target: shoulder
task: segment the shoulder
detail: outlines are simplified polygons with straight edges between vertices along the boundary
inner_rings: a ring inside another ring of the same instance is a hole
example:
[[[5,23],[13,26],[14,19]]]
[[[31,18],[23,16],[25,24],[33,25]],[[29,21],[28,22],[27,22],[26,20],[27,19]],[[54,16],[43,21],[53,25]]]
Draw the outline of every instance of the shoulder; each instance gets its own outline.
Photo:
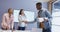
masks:
[[[43,8],[42,7],[43,12],[48,11],[47,9]]]
[[[4,13],[3,16],[7,16],[8,14],[9,13]]]
[[[46,9],[44,7],[43,10],[42,8],[43,12],[48,13],[50,12]]]

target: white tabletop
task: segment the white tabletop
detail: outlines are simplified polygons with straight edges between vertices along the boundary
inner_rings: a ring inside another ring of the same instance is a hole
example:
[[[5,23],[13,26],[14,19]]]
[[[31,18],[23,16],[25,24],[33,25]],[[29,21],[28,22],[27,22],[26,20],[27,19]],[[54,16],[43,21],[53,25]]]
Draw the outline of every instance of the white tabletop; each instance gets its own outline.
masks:
[[[0,32],[42,32],[42,29],[32,28],[32,30],[27,30],[23,31],[19,30],[12,30],[14,31],[10,30],[0,30]]]
[[[0,30],[0,32],[13,32],[10,30]]]
[[[14,32],[32,32],[29,30],[21,31],[17,30],[13,31]]]

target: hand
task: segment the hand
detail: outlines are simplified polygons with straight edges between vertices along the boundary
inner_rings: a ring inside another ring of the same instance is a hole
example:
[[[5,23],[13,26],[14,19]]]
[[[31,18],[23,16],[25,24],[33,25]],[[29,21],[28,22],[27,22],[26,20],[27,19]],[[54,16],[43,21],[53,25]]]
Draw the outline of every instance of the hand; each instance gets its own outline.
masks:
[[[27,23],[27,19],[26,19],[21,22]]]
[[[25,23],[27,23],[27,20],[25,18]]]
[[[27,21],[24,23],[29,23]]]
[[[6,25],[7,30],[10,30],[10,25],[8,25],[7,27]]]
[[[48,21],[48,18],[44,18],[44,21]]]
[[[6,23],[2,23],[3,26],[7,26],[7,24]]]

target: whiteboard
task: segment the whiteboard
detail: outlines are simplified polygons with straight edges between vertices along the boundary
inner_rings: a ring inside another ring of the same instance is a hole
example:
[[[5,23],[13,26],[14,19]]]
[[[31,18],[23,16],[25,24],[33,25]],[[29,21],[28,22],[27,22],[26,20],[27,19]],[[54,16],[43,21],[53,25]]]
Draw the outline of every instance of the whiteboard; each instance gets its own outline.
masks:
[[[28,22],[33,22],[34,21],[34,17],[35,13],[31,11],[24,11],[25,14]],[[18,17],[20,10],[14,10],[13,14],[14,12],[14,22],[19,22],[18,19]]]

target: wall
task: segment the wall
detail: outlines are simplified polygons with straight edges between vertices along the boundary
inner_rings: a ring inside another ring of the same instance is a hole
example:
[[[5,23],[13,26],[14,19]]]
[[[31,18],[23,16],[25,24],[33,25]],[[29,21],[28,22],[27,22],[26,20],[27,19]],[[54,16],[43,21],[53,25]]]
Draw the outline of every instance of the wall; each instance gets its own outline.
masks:
[[[36,6],[35,8],[36,1],[34,0],[0,0],[0,24],[2,20],[2,16],[6,11],[7,13],[8,8],[19,9],[23,8],[25,10],[30,10],[36,12]],[[37,24],[35,23],[29,23],[27,27],[27,29],[31,29],[33,27],[37,27]],[[45,8],[47,8],[47,3],[45,1],[43,4],[44,9]],[[15,22],[16,25],[15,26],[18,24],[16,23]],[[1,27],[1,26],[0,25],[0,27]]]

